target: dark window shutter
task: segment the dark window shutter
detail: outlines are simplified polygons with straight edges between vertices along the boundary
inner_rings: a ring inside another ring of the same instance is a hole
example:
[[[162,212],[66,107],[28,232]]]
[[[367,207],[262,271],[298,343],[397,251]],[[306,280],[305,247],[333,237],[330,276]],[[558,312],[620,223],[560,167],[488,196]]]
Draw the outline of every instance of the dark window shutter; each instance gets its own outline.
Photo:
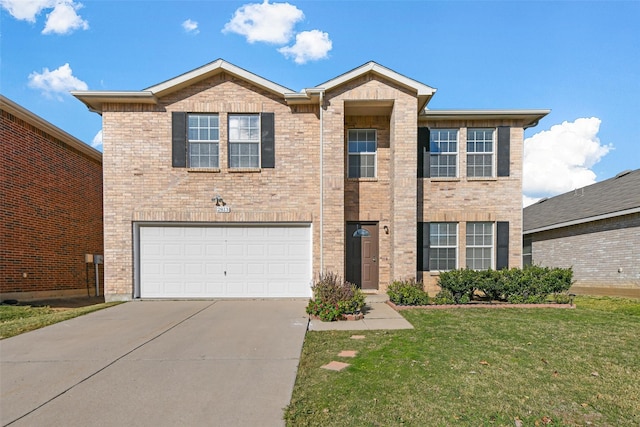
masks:
[[[497,176],[502,177],[506,177],[510,175],[510,127],[506,126],[501,126],[497,128]]]
[[[187,147],[187,114],[184,112],[172,112],[172,167],[186,167]]]
[[[496,270],[498,270],[509,267],[509,222],[497,222],[497,237],[496,260]]]
[[[274,113],[261,113],[261,168],[275,168],[275,147],[274,124]]]
[[[417,230],[417,255],[418,271],[429,271],[429,222],[419,222]]]
[[[426,178],[430,177],[430,132],[429,128],[425,127],[419,127],[418,130],[418,178]]]

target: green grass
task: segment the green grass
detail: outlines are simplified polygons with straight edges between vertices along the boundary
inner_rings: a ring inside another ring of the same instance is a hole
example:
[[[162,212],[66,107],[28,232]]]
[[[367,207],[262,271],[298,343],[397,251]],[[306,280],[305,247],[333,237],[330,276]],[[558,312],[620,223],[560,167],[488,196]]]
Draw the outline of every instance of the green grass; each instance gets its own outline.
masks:
[[[409,310],[401,312],[414,326],[415,330],[393,331],[366,331],[364,340],[351,340],[352,332],[307,332],[292,400],[284,415],[288,426],[514,426],[516,418],[522,420],[524,426],[547,425],[586,426],[639,426],[640,420],[640,300],[576,297],[577,309],[487,309]],[[341,372],[327,371],[319,367],[333,360],[346,362],[352,365]],[[358,350],[358,355],[352,359],[337,357],[340,350]]]
[[[84,307],[58,310],[48,307],[15,306],[7,305],[0,305],[0,339],[4,339],[47,326],[56,323],[119,304],[119,302],[112,302],[92,305]]]

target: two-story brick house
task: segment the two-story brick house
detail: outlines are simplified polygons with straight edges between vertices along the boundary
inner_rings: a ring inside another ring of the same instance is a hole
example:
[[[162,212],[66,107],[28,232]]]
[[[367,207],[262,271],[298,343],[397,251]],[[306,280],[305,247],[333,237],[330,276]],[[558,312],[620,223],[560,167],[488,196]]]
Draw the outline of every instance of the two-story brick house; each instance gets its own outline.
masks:
[[[220,59],[197,69],[141,91],[78,91],[72,93],[103,118],[105,241],[105,290],[107,300],[139,298],[310,297],[310,283],[321,272],[334,271],[366,289],[383,291],[393,279],[417,277],[433,290],[439,270],[457,267],[496,268],[521,265],[522,231],[521,194],[523,131],[545,116],[549,110],[435,111],[425,109],[436,90],[375,63],[370,62],[315,87],[295,92]]]

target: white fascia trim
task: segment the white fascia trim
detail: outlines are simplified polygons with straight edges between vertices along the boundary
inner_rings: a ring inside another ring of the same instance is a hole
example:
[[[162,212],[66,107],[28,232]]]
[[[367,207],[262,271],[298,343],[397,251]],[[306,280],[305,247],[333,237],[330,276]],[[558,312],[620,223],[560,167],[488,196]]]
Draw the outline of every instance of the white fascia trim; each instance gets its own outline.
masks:
[[[418,96],[432,96],[436,91],[436,89],[412,79],[409,78],[371,61],[359,67],[339,76],[324,83],[321,87],[328,90],[341,85],[351,80],[369,72],[373,72],[414,90],[415,90]]]
[[[640,207],[638,207],[629,209],[595,216],[570,221],[537,228],[536,229],[528,230],[523,231],[524,236],[525,235],[566,227],[585,223],[595,221],[607,219],[631,214],[640,212]]]
[[[175,87],[179,87],[193,80],[221,70],[228,72],[238,77],[277,94],[284,97],[285,94],[293,92],[292,90],[250,72],[221,59],[215,61],[203,66],[166,81],[145,89],[157,95],[159,95],[165,92],[169,92]]]

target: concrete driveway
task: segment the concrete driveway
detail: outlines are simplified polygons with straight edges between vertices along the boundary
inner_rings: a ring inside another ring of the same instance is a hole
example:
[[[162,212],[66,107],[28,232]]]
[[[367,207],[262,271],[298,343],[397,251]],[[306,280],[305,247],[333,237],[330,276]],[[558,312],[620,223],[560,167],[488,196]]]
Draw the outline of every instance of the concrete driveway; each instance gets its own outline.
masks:
[[[124,304],[18,336],[0,341],[0,425],[23,426],[53,425],[64,426],[283,426],[283,409],[290,401],[307,324],[306,300],[220,300],[216,301],[137,301]]]

